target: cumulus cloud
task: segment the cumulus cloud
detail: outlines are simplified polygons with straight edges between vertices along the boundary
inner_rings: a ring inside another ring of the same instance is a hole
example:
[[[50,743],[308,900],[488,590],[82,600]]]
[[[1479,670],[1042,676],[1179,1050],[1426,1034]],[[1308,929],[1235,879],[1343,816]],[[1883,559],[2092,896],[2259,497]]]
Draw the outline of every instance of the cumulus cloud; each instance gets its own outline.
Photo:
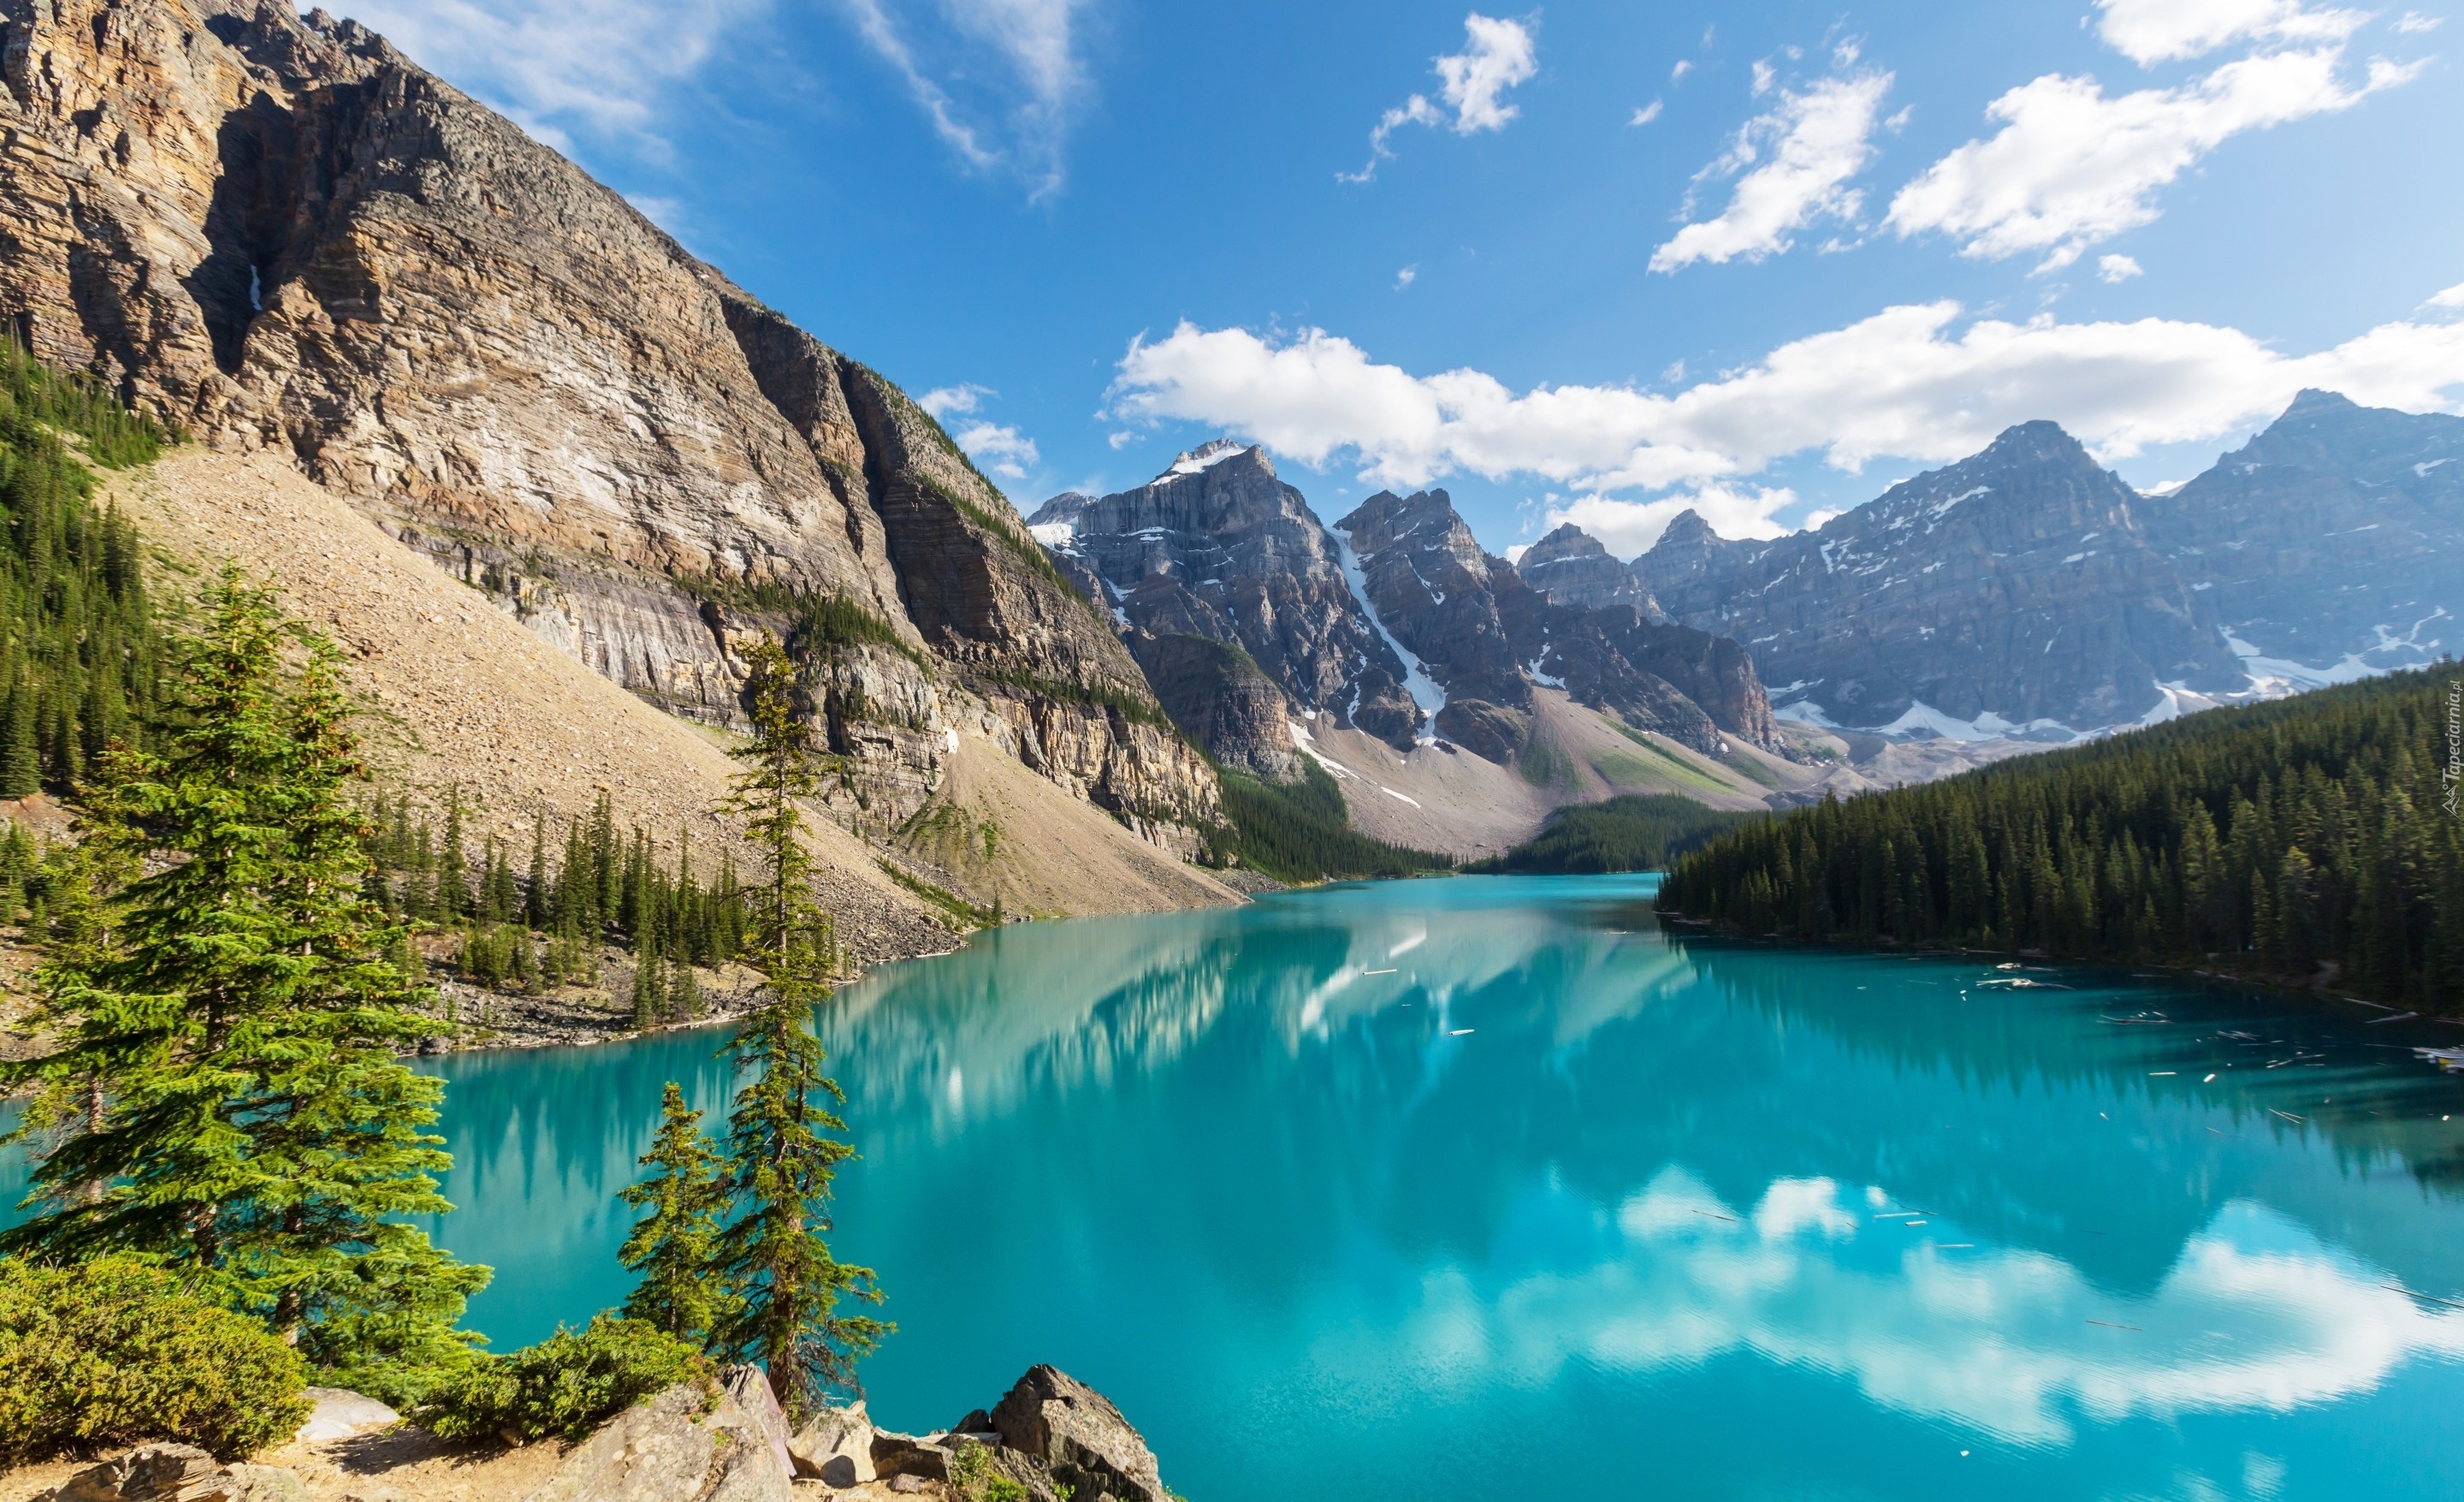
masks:
[[[2229,43],[2244,41],[2295,42],[2342,42],[2369,18],[2365,12],[2336,9],[2310,11],[2299,0],[2097,0],[2099,35],[2106,43],[2143,66],[2202,55]]]
[[[1373,180],[1378,164],[1394,156],[1388,142],[1393,132],[1406,124],[1445,125],[1461,136],[1502,129],[1519,115],[1519,106],[1506,101],[1506,92],[1536,75],[1536,42],[1529,26],[1520,21],[1496,19],[1474,12],[1465,16],[1466,51],[1434,58],[1434,69],[1441,80],[1442,109],[1419,93],[1384,112],[1371,135],[1371,156],[1360,172],[1335,174],[1341,182],[1363,183]]]
[[[2350,108],[2373,93],[2409,81],[2420,68],[2374,58],[2357,81],[2344,77],[2343,45],[2341,41],[2304,50],[2264,52],[2234,60],[2177,87],[2108,97],[2094,77],[2045,75],[2007,92],[1988,106],[1988,118],[2002,123],[1997,134],[1958,146],[1897,193],[1886,221],[1903,238],[1939,232],[1959,240],[1962,254],[1983,259],[2043,252],[2040,273],[2071,264],[2086,248],[2159,217],[2155,194],[2233,135]]]
[[[985,399],[997,396],[997,392],[988,387],[973,384],[963,384],[958,386],[933,388],[917,400],[919,405],[938,420],[957,414],[976,413]]]
[[[1602,542],[1613,555],[1629,558],[1649,550],[1671,520],[1687,509],[1695,510],[1720,535],[1733,539],[1767,539],[1780,537],[1790,530],[1775,516],[1797,503],[1799,497],[1792,488],[1749,488],[1714,482],[1645,502],[1595,494],[1576,496],[1548,506],[1545,517],[1551,527],[1570,520]]]
[[[2100,279],[2107,283],[2118,283],[2144,275],[2144,268],[2132,257],[2125,254],[2110,254],[2099,257],[2098,272]]]
[[[847,14],[867,46],[896,75],[944,143],[972,169],[1014,171],[1030,184],[1030,199],[1045,197],[1063,187],[1066,144],[1091,88],[1079,49],[1079,20],[1089,0],[948,0],[930,7],[913,0],[845,0]]]
[[[1036,443],[1013,426],[996,424],[986,419],[966,424],[952,434],[954,441],[993,476],[1012,482],[1024,481],[1042,461]],[[980,385],[964,384],[927,390],[916,403],[938,420],[979,415],[986,402],[997,397],[999,392]],[[1111,441],[1116,450],[1133,435],[1116,432]]]
[[[1500,479],[1519,474],[1592,494],[1732,483],[1780,458],[1808,452],[1849,473],[1881,456],[1941,463],[1980,450],[2006,426],[2041,417],[2059,422],[2109,462],[2159,444],[2212,439],[2279,411],[2305,386],[2338,390],[2363,403],[2421,410],[2464,410],[2464,320],[2394,321],[2313,354],[2287,355],[2234,328],[2175,320],[2064,323],[2049,313],[2022,321],[1969,317],[1948,300],[1887,308],[1856,323],[1788,342],[1749,365],[1665,394],[1627,386],[1543,386],[1518,394],[1484,371],[1463,368],[1422,376],[1375,361],[1352,342],[1314,328],[1279,342],[1238,328],[1205,330],[1184,321],[1164,338],[1132,342],[1110,395],[1110,412],[1131,422],[1188,421],[1240,433],[1313,467],[1353,462],[1364,481],[1408,490],[1458,472]],[[1770,492],[1715,502],[1742,518]]]
[[[2464,309],[2464,283],[2444,289],[2428,299],[2426,305],[2449,309]]]
[[[471,0],[353,0],[343,12],[382,33],[409,55],[516,121],[550,145],[569,151],[576,132],[621,144],[653,158],[667,153],[661,123],[678,93],[707,66],[728,33],[767,12],[767,0],[511,0],[484,5]]]
[[[965,426],[954,435],[955,441],[993,476],[1014,482],[1023,481],[1042,463],[1036,443],[1014,427],[980,421]]]
[[[1740,257],[1755,261],[1790,248],[1792,233],[1821,218],[1853,219],[1861,206],[1861,195],[1846,186],[1871,160],[1880,106],[1893,79],[1887,72],[1828,77],[1802,92],[1783,91],[1774,108],[1746,122],[1724,154],[1705,168],[1697,181],[1739,176],[1726,209],[1715,218],[1687,224],[1655,251],[1648,265],[1655,272],[1672,272],[1698,261],[1721,263]],[[1766,92],[1759,72],[1755,93]]]

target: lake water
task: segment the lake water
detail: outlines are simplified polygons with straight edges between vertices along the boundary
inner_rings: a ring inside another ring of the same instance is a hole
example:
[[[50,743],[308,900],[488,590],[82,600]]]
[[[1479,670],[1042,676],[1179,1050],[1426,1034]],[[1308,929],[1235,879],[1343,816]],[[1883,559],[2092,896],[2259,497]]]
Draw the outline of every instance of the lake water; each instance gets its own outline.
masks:
[[[822,1025],[864,1159],[842,1175],[835,1248],[878,1270],[898,1331],[864,1370],[876,1416],[893,1427],[943,1427],[1045,1359],[1106,1391],[1150,1437],[1172,1485],[1199,1502],[1463,1498],[2454,1498],[2464,1482],[2464,1086],[2413,1056],[2413,1044],[2464,1042],[2464,1028],[2078,972],[2020,972],[2071,989],[2012,988],[1991,962],[1809,952],[1664,937],[1638,908],[1653,878],[1458,878],[1280,895],[1237,911],[1023,925],[983,936],[961,954],[887,968],[829,1005]],[[505,1349],[621,1299],[619,1204],[669,1077],[717,1107],[725,1085],[707,1031],[622,1046],[451,1057],[448,1246],[498,1270],[472,1315]]]

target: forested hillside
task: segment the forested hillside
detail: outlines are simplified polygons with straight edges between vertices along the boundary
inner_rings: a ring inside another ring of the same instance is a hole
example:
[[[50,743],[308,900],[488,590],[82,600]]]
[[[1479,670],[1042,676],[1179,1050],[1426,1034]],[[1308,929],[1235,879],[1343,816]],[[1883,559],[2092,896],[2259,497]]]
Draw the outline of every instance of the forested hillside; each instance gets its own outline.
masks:
[[[162,655],[143,587],[135,534],[116,512],[99,511],[91,500],[95,478],[59,435],[72,434],[86,459],[112,467],[151,461],[168,436],[149,420],[130,413],[107,393],[46,370],[11,342],[0,346],[0,505],[5,507],[6,539],[0,539],[0,607],[8,627],[0,644],[0,798],[17,798],[77,779],[110,740],[134,736],[156,703]]]
[[[1553,813],[1538,834],[1499,856],[1470,868],[1477,872],[1547,873],[1598,873],[1647,871],[1662,867],[1673,854],[1699,847],[1713,835],[1765,815],[1713,809],[1695,800],[1675,794],[1634,794],[1562,808]]]
[[[2079,748],[1990,767],[1945,783],[1826,804],[1727,834],[1679,861],[1660,894],[1660,910],[1756,935],[1979,947],[2066,958],[2179,963],[2295,982],[2320,981],[2342,992],[2426,1008],[2464,1009],[2464,823],[2454,808],[2455,672],[2445,665],[2243,709],[2211,712]]]

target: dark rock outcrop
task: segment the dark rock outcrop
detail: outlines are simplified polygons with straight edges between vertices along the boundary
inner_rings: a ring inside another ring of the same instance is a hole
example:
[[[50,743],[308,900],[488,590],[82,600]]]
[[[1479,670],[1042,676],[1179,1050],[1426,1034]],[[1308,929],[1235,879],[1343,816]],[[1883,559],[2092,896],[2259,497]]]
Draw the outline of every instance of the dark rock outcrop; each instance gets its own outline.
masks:
[[[1211,772],[1165,724],[1136,665],[1102,618],[1056,575],[1007,501],[894,385],[794,327],[555,152],[420,68],[363,26],[273,0],[0,0],[0,314],[47,362],[94,372],[218,447],[278,449],[549,639],[662,707],[723,723],[739,718],[734,631],[803,632],[831,693],[865,675],[904,707],[859,758],[864,795],[902,808],[934,784],[948,730],[975,720],[1031,765],[1168,845],[1190,846],[1218,805]],[[866,619],[887,652],[831,677],[841,641],[805,630],[816,613]]]
[[[1689,511],[1634,566],[1642,583],[1678,622],[1742,640],[1784,703],[1808,703],[1833,722],[1848,726],[1917,728],[1932,714],[2007,733],[2066,739],[2069,733],[2134,721],[2164,703],[2166,683],[2203,693],[2232,692],[2246,681],[2201,594],[2188,585],[2143,528],[2141,497],[2057,426],[2039,421],[2011,428],[1975,457],[1914,477],[1815,531],[1754,543],[1719,540]]]
[[[2315,668],[2322,677],[2360,669],[2385,670],[2427,662],[2464,644],[2464,418],[2363,408],[2337,394],[2307,389],[2268,429],[2173,493],[2144,497],[2136,508],[2148,541],[2166,554],[2190,589],[2254,656]],[[2286,671],[2263,662],[2252,666],[2261,676]]]
[[[1147,485],[1098,498],[1073,493],[1055,497],[1032,514],[1031,523],[1061,562],[1094,579],[1124,626],[1155,641],[1181,634],[1237,644],[1302,714],[1327,713],[1400,746],[1409,746],[1423,716],[1403,688],[1404,666],[1363,613],[1342,570],[1341,549],[1297,490],[1280,480],[1263,449],[1219,441],[1186,456]],[[1210,743],[1219,756],[1249,762],[1251,747]],[[1267,760],[1290,755],[1289,738],[1265,749]]]
[[[1028,1457],[1085,1502],[1171,1502],[1172,1493],[1162,1484],[1156,1460],[1139,1434],[1103,1395],[1046,1364],[1031,1368],[988,1415],[1004,1447]]]
[[[1481,550],[1442,489],[1403,497],[1381,492],[1336,524],[1357,550],[1378,617],[1449,696],[1438,727],[1467,749],[1489,758],[1521,717],[1528,723],[1533,684],[1562,688],[1580,704],[1612,711],[1636,729],[1657,731],[1703,751],[1715,752],[1724,733],[1763,748],[1774,743],[1771,711],[1750,654],[1731,639],[1652,620],[1639,602],[1592,607],[1553,602],[1512,565]]]

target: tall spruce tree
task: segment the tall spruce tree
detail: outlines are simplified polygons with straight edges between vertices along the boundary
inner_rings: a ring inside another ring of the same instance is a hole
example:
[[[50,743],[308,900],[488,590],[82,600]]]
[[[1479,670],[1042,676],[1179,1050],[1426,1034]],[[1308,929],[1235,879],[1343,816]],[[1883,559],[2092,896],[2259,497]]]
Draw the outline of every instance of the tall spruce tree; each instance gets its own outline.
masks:
[[[725,1183],[738,1213],[720,1239],[715,1267],[742,1304],[720,1321],[711,1344],[722,1354],[761,1362],[793,1415],[808,1413],[829,1391],[856,1388],[855,1364],[891,1328],[872,1318],[837,1312],[842,1296],[875,1304],[881,1299],[871,1270],[837,1261],[826,1244],[828,1197],[835,1169],[852,1153],[834,1107],[845,1095],[824,1071],[826,1056],[812,1029],[812,1010],[826,998],[835,957],[833,922],[813,897],[813,861],[805,847],[802,800],[818,792],[821,773],[808,718],[799,713],[794,667],[778,644],[765,640],[747,651],[750,671],[745,696],[754,739],[735,754],[744,762],[725,807],[740,819],[763,864],[761,885],[748,894],[750,934],[739,958],[762,976],[766,1001],[724,1050],[744,1082],[736,1094],[726,1135]]]
[[[161,754],[116,747],[89,790],[80,839],[99,871],[114,866],[134,876],[111,895],[108,933],[58,947],[38,975],[60,1041],[51,1052],[10,1071],[50,1096],[104,1083],[98,1110],[37,1157],[26,1204],[37,1213],[0,1236],[0,1248],[59,1263],[125,1250],[172,1266],[296,1341],[321,1366],[368,1373],[429,1364],[464,1347],[451,1326],[490,1270],[455,1262],[403,1218],[450,1210],[432,1177],[451,1163],[431,1127],[444,1085],[401,1065],[396,1052],[432,1032],[424,989],[392,961],[405,931],[365,895],[367,825],[349,793],[364,777],[332,644],[283,620],[274,595],[230,567],[205,595],[203,630],[180,641],[176,720]]]
[[[716,1147],[700,1128],[701,1112],[687,1109],[680,1086],[671,1080],[664,1088],[661,1124],[650,1151],[637,1161],[653,1173],[621,1193],[624,1204],[651,1213],[637,1225],[618,1253],[621,1266],[640,1274],[640,1281],[622,1306],[624,1316],[652,1323],[671,1335],[700,1345],[718,1323],[736,1313],[739,1302],[723,1282],[712,1276],[721,1220],[729,1200]]]

